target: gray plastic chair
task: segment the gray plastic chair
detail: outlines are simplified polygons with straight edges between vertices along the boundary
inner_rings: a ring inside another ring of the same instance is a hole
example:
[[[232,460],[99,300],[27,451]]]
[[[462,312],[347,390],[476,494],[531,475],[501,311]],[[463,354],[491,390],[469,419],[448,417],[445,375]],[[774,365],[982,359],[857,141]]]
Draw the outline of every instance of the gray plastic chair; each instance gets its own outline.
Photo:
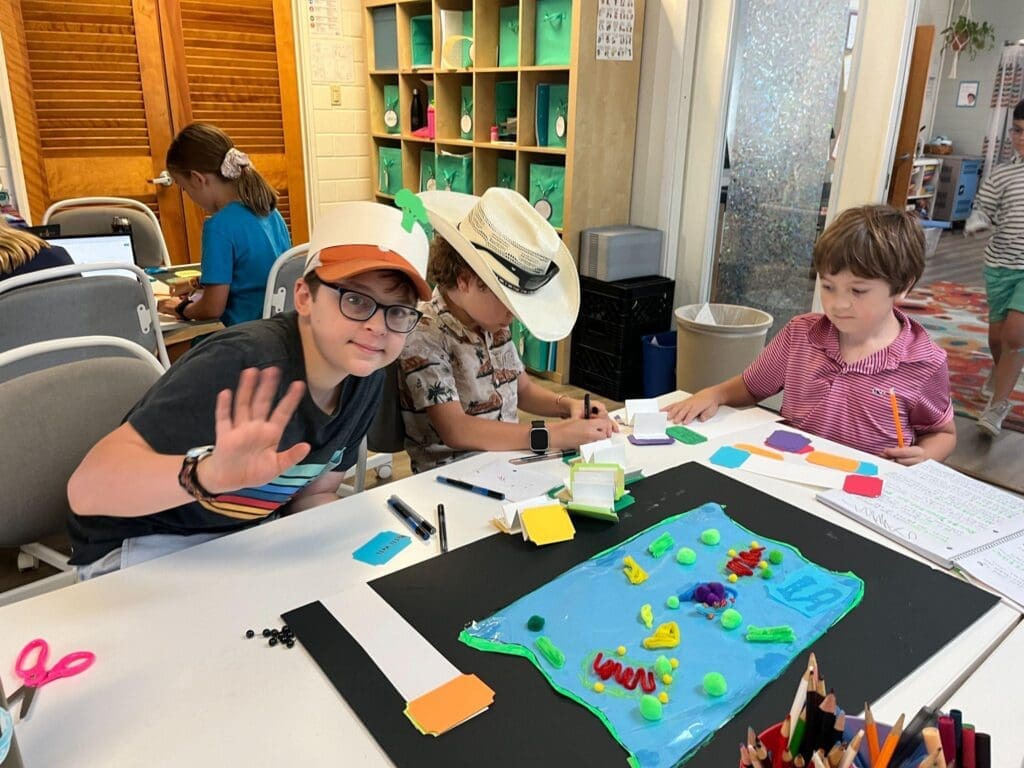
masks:
[[[294,308],[294,286],[297,279],[302,276],[309,244],[305,243],[293,247],[279,256],[272,266],[268,279],[264,302],[263,317],[268,318]]]
[[[133,247],[137,264],[142,267],[170,266],[171,260],[158,220],[152,210],[144,204],[134,199],[114,197],[83,197],[59,201],[50,206],[43,215],[42,224],[59,224],[61,236],[107,233],[111,231],[112,219],[116,216],[127,218],[131,222]]]
[[[166,369],[169,362],[160,326],[160,319],[148,276],[137,267],[113,264],[88,264],[63,266],[29,273],[0,281],[0,352],[41,341],[87,335],[114,336],[132,341],[151,351]],[[117,269],[120,274],[86,276],[89,272]]]
[[[91,447],[120,424],[126,413],[159,378],[164,369],[152,354],[137,344],[114,337],[86,336],[46,341],[0,353],[0,422],[3,426],[3,439],[0,443],[0,485],[5,491],[5,502],[0,508],[0,547],[20,547],[19,568],[32,567],[40,559],[59,569],[62,573],[0,594],[0,606],[74,582],[74,573],[64,554],[38,543],[40,539],[64,531],[69,510],[66,493],[67,481]],[[9,375],[11,367],[22,371],[21,375]]]

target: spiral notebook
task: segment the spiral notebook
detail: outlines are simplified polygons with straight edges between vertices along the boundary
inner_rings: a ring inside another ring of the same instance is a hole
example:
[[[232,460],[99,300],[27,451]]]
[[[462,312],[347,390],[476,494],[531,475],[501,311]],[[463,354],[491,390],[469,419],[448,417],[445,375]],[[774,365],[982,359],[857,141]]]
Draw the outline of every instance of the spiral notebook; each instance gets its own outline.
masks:
[[[816,495],[820,501],[946,568],[957,567],[1016,603],[1024,605],[1024,499],[968,477],[935,461],[927,461],[901,471],[886,474],[883,494],[876,498],[856,496],[840,490],[829,490]]]

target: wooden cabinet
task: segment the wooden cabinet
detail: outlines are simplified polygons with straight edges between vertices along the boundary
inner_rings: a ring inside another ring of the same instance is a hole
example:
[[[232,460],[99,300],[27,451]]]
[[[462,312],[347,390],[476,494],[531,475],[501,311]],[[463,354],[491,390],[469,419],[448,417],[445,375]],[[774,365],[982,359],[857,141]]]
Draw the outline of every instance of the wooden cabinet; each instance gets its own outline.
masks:
[[[400,149],[402,186],[419,191],[422,174],[433,158],[447,154],[460,155],[471,162],[473,194],[499,184],[514,187],[544,213],[558,217],[557,205],[547,206],[543,197],[564,173],[560,232],[577,261],[580,231],[588,227],[628,223],[629,218],[644,7],[644,0],[633,3],[632,60],[597,59],[599,3],[595,0],[519,0],[364,0],[369,88],[369,113],[375,165],[383,147],[389,167],[375,166],[375,190],[380,201],[392,197],[382,187],[395,188],[396,156],[387,149]],[[537,24],[549,23],[558,5],[569,9],[567,59],[564,64],[537,65]],[[410,122],[413,90],[418,90],[426,110],[429,92],[434,96],[434,138],[413,135]],[[442,21],[449,32],[462,12],[460,33],[473,38],[473,61],[468,67],[457,42],[449,59],[443,60]],[[538,137],[538,86],[546,85],[556,98],[548,103],[550,133],[557,131],[558,117],[564,118],[564,146],[551,134],[544,146],[544,120]],[[414,29],[418,62],[422,60],[425,17],[431,20],[432,49],[431,66],[413,65]],[[548,375],[557,381],[567,381],[569,346],[567,340],[559,344],[556,369]],[[518,29],[518,49],[512,57],[509,42],[511,30]],[[387,132],[393,117],[398,117],[400,133]],[[386,114],[397,91],[397,115]],[[389,68],[377,68],[376,48]],[[491,126],[499,126],[499,141],[491,140]],[[535,171],[531,182],[531,166],[551,166],[555,169]],[[508,114],[508,98],[514,99],[514,115]],[[515,66],[499,66],[500,61],[517,60]],[[445,188],[445,178],[436,178],[437,188]],[[392,67],[397,47],[397,68]]]

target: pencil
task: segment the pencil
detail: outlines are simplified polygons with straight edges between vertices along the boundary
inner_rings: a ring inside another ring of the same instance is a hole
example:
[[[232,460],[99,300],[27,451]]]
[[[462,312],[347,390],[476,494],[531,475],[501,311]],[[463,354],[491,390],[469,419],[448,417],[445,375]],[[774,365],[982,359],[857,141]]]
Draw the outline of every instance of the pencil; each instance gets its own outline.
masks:
[[[903,729],[904,723],[905,715],[901,714],[892,728],[884,742],[880,751],[877,763],[872,763],[872,768],[888,768],[891,759]]]
[[[868,744],[868,748],[871,766],[877,761],[880,750],[877,727],[870,708],[869,704],[865,702],[865,731]]]
[[[897,444],[899,448],[905,448],[905,442],[899,412],[897,400],[894,388],[890,388],[890,401],[894,423],[896,428]]]
[[[860,729],[856,734],[849,744],[839,763],[839,768],[851,768],[859,750],[862,741],[864,737],[864,730]]]

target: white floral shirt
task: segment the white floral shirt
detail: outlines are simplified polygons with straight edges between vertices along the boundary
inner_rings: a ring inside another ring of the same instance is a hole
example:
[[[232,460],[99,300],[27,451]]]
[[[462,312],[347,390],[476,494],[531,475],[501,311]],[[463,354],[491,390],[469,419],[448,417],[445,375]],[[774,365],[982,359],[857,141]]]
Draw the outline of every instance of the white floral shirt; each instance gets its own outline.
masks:
[[[406,435],[406,446],[414,473],[456,460],[464,455],[447,447],[431,425],[426,409],[432,406],[458,401],[468,415],[499,421],[518,423],[518,379],[524,368],[508,327],[493,333],[467,328],[452,314],[439,290],[435,288],[432,300],[419,305],[425,315],[407,340],[400,358],[399,386],[402,413]]]

